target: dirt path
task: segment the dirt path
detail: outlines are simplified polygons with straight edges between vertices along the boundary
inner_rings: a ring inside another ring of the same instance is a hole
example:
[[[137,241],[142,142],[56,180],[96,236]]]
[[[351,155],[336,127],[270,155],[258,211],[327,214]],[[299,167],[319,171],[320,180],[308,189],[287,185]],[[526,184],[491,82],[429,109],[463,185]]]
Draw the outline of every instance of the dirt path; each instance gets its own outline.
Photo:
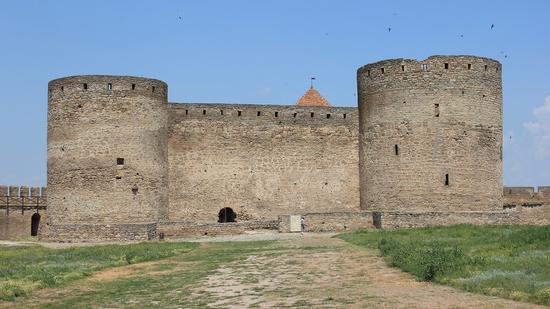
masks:
[[[102,308],[130,307],[135,308],[151,307],[174,308],[381,308],[544,308],[536,305],[515,302],[499,298],[473,294],[452,288],[428,283],[415,281],[411,276],[396,269],[388,267],[375,251],[355,246],[333,237],[329,234],[286,235],[278,236],[274,242],[266,245],[250,245],[228,262],[224,262],[223,257],[236,243],[213,242],[211,238],[199,248],[187,254],[163,260],[109,269],[96,273],[91,277],[66,287],[36,291],[29,297],[20,299],[14,303],[0,302],[0,307],[15,308],[26,308],[47,306],[51,308],[85,307]],[[265,236],[252,235],[230,240],[265,240]]]
[[[251,255],[246,260],[224,265],[206,278],[193,290],[195,298],[206,294],[211,301],[208,306],[214,308],[276,307],[349,308],[543,308],[539,306],[511,301],[499,298],[473,294],[452,288],[414,280],[411,276],[396,269],[388,267],[375,251],[357,247],[348,244],[341,240],[322,236],[312,238],[308,237],[286,240],[284,246],[288,249],[272,254]]]

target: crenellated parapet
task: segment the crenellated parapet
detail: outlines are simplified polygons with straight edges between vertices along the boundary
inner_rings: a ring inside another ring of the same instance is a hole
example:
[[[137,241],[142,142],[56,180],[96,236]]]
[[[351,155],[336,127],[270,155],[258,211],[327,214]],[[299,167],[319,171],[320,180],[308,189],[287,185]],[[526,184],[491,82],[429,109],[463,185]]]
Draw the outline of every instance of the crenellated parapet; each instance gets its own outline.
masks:
[[[8,216],[16,214],[24,214],[29,211],[33,212],[44,212],[47,208],[47,200],[46,187],[13,186],[0,185],[0,210],[2,214]]]
[[[0,197],[46,197],[46,187],[42,187],[14,186],[0,185]]]
[[[503,192],[504,200],[502,209],[515,210],[523,208],[528,209],[544,209],[550,216],[550,186],[539,186],[538,188],[532,187],[504,187]]]

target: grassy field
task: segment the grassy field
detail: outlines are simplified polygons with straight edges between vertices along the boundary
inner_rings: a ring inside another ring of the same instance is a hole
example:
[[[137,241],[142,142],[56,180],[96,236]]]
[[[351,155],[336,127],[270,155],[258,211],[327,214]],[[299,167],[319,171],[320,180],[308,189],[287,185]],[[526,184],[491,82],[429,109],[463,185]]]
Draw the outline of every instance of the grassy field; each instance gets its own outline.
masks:
[[[126,269],[127,273],[117,273],[122,267],[111,268],[114,273],[112,277],[89,281],[80,280],[69,285],[62,286],[48,291],[43,298],[38,290],[30,296],[17,298],[13,303],[7,305],[14,308],[38,307],[43,308],[78,308],[103,307],[111,308],[122,307],[143,308],[144,306],[186,308],[204,307],[210,299],[207,294],[198,296],[192,294],[197,283],[222,264],[229,263],[247,256],[253,253],[270,252],[271,241],[254,241],[250,242],[205,244],[187,243],[146,243],[137,245],[117,246],[100,246],[57,250],[38,248],[15,248],[10,250],[15,254],[25,256],[29,253],[45,252],[39,259],[41,266],[28,271],[21,269],[13,271],[14,275],[25,278],[19,279],[20,284],[50,286],[40,278],[40,268],[49,267],[49,273],[56,273],[55,285],[66,283],[90,274],[95,270],[111,265],[128,265],[129,261],[134,264],[131,269]],[[164,258],[169,257],[148,265],[137,262]],[[14,264],[22,264],[6,256],[3,252],[4,259]],[[65,266],[64,259],[75,265]],[[71,271],[78,267],[80,271]],[[64,270],[57,270],[61,266]]]
[[[61,249],[50,249],[39,246],[0,246],[0,300],[13,300],[17,297],[25,295],[31,291],[40,288],[61,286],[82,278],[89,276],[94,272],[108,267],[125,265],[161,259],[190,251],[198,244],[184,243],[142,243],[129,245],[107,245],[87,247],[80,247]]]
[[[387,263],[410,273],[420,280],[431,281],[460,288],[468,291],[546,305],[550,305],[550,226],[485,226],[460,225],[448,227],[436,227],[387,231],[366,231],[341,234],[336,237],[357,245],[379,249]]]

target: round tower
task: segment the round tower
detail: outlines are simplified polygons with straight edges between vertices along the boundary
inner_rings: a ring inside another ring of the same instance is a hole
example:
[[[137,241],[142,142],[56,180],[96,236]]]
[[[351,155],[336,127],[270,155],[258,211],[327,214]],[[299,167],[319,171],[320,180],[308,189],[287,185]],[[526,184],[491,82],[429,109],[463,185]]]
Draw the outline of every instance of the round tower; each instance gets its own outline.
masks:
[[[75,76],[52,80],[48,85],[48,221],[42,238],[63,241],[85,241],[118,239],[123,240],[146,240],[155,236],[157,222],[166,218],[167,210],[167,84],[159,80],[124,76]]]
[[[494,211],[502,208],[502,98],[501,63],[491,59],[469,56],[433,56],[421,61],[402,59],[386,60],[363,66],[357,70],[360,131],[360,201],[362,209],[377,210],[426,211]]]

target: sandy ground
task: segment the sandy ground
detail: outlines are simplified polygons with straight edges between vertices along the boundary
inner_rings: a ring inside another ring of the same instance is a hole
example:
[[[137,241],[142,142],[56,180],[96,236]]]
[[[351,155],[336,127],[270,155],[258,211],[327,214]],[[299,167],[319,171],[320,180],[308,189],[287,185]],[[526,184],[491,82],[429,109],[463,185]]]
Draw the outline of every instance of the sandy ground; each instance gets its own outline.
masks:
[[[278,240],[273,246],[272,250],[253,252],[243,259],[221,265],[193,286],[189,301],[202,300],[210,308],[411,308],[544,308],[540,306],[516,302],[504,299],[469,293],[457,289],[424,282],[418,282],[408,274],[387,266],[377,251],[355,246],[338,239],[332,238],[332,234],[324,233],[286,234],[259,232],[254,232],[240,235],[179,239],[187,241],[206,242],[204,246],[216,246],[215,242],[263,240]],[[177,259],[163,260],[108,269],[97,273],[79,283],[77,287],[68,287],[36,291],[26,300],[12,305],[28,307],[40,306],[45,298],[65,297],[75,292],[92,291],[89,287],[98,282],[104,282],[138,275],[163,275],[159,272],[153,273],[148,271],[163,263],[177,263]],[[179,269],[194,267],[187,262],[176,265],[175,269],[163,272],[169,273]],[[43,244],[49,247],[67,247],[75,244]],[[6,303],[0,303],[0,307],[11,306]],[[145,304],[141,303],[135,306],[140,307]]]

